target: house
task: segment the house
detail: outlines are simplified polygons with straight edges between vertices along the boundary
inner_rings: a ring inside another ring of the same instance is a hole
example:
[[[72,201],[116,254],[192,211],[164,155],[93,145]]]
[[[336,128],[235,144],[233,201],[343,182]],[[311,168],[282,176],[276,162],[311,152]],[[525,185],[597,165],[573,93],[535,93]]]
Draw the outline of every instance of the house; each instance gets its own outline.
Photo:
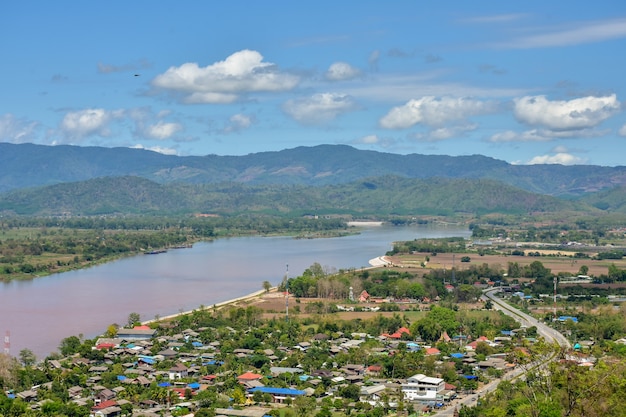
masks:
[[[248,390],[248,392],[253,395],[254,393],[258,391],[272,395],[274,403],[282,403],[288,398],[294,398],[306,395],[305,391],[295,389],[287,388],[263,387],[259,387]]]
[[[273,376],[277,376],[286,373],[297,374],[304,373],[303,369],[299,368],[287,367],[270,367],[270,372]]]
[[[113,417],[121,414],[121,410],[118,405],[118,403],[114,400],[110,400],[104,401],[98,403],[91,408],[91,416],[104,417]]]
[[[122,328],[118,329],[117,334],[117,338],[128,340],[149,340],[153,338],[157,331],[146,326],[137,326],[131,329]]]
[[[405,334],[410,335],[410,331],[407,327],[402,327],[392,334],[384,333],[380,336],[384,338],[397,339],[401,339],[402,335]]]
[[[367,374],[372,375],[379,375],[382,371],[382,365],[376,364],[372,365],[369,365],[366,370]]]
[[[176,365],[171,368],[168,372],[170,381],[171,380],[186,378],[188,375],[188,369],[184,364],[178,363]]]
[[[442,378],[429,377],[423,374],[417,374],[408,378],[406,383],[401,384],[401,390],[403,395],[406,400],[413,401],[417,400],[422,401],[433,401],[437,399],[445,389],[445,382]]]
[[[244,383],[248,381],[252,381],[254,380],[258,381],[264,377],[262,375],[251,372],[247,372],[243,374],[237,377],[237,378],[240,383]]]
[[[17,393],[16,396],[26,402],[34,401],[37,397],[37,393],[35,391],[31,390],[28,390]]]
[[[362,386],[360,392],[360,401],[377,401],[381,399],[381,394],[386,390],[386,386],[383,384],[377,384],[379,385],[366,386]]]
[[[438,355],[440,354],[440,350],[434,347],[430,347],[425,349],[425,355],[428,356],[433,356]]]

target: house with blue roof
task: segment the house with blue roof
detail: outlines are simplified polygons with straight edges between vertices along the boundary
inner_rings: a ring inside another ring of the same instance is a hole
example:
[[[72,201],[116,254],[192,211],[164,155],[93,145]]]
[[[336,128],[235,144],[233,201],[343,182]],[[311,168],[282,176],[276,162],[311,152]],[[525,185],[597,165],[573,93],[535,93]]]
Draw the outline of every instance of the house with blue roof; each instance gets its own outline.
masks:
[[[249,396],[252,396],[255,392],[259,391],[263,393],[263,394],[267,393],[271,395],[274,403],[282,403],[288,398],[294,398],[305,395],[306,393],[305,391],[289,388],[282,388],[262,386],[263,387],[256,387],[248,390]]]

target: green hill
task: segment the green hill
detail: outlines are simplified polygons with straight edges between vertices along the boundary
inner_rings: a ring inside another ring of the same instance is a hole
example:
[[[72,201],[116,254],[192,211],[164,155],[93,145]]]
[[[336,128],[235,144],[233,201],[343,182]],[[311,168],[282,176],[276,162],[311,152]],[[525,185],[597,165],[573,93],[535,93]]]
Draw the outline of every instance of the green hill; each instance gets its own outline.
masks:
[[[626,185],[626,167],[539,165],[514,165],[481,155],[457,156],[408,154],[403,155],[362,150],[343,145],[323,145],[311,147],[300,147],[274,152],[264,152],[240,156],[181,156],[165,155],[141,149],[35,145],[0,143],[0,193],[16,189],[82,181],[104,177],[138,176],[161,184],[183,183],[188,184],[212,184],[225,183],[293,185],[326,185],[351,183],[370,178],[385,176],[422,179],[437,178],[478,179],[495,180],[530,192],[558,196],[576,196],[608,189],[618,185]]]
[[[163,214],[216,213],[227,215],[250,213],[281,215],[328,214],[376,215],[383,216],[476,214],[499,213],[519,214],[568,210],[590,210],[584,204],[532,193],[492,180],[457,179],[443,178],[414,179],[391,176],[380,177],[343,184],[319,186],[265,184],[251,185],[235,182],[215,184],[160,184],[143,178],[126,176],[98,178],[85,181],[18,190],[0,195],[0,212],[22,215],[74,215]]]

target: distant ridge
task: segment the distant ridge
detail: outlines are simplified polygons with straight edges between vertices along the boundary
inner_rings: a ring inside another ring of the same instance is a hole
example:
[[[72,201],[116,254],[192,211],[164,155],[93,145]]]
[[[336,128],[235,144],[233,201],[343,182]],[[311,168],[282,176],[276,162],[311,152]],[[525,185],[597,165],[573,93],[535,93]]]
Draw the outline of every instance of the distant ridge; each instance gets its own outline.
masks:
[[[10,191],[0,195],[0,213],[42,216],[78,216],[131,214],[187,215],[195,213],[209,213],[226,216],[256,214],[266,216],[345,215],[357,217],[426,216],[480,215],[493,213],[522,215],[555,212],[591,212],[600,210],[583,204],[529,192],[492,180],[439,178],[419,179],[394,176],[384,176],[342,184],[317,186],[295,185],[225,183],[215,184],[161,184],[139,177],[125,176],[92,179],[85,181]]]
[[[402,155],[357,149],[344,145],[322,145],[311,147],[298,147],[281,151],[256,153],[243,156],[172,156],[141,149],[42,145],[0,143],[0,193],[23,188],[89,180],[102,177],[136,176],[162,184],[176,183],[205,184],[232,182],[251,184],[281,184],[320,185],[348,183],[368,178],[390,175],[408,178],[446,178],[493,179],[535,193],[557,196],[579,196],[626,184],[626,167],[606,167],[587,165],[568,166],[554,165],[512,165],[502,161],[480,155],[462,156],[424,155],[416,154]]]

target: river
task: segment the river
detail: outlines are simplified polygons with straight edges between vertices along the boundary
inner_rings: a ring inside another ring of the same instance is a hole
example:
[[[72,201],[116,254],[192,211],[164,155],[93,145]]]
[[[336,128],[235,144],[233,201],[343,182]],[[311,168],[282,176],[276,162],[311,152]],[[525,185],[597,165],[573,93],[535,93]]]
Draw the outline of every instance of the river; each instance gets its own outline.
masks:
[[[139,255],[86,269],[62,273],[27,281],[15,281],[0,285],[0,332],[10,332],[10,353],[16,357],[23,348],[31,349],[40,360],[56,350],[64,337],[82,335],[86,338],[92,338],[104,332],[108,326],[115,323],[124,325],[131,312],[139,313],[142,320],[147,320],[218,303],[262,289],[263,280],[277,286],[286,274],[290,277],[298,276],[307,268],[316,262],[330,269],[366,268],[369,260],[385,254],[395,242],[431,237],[470,236],[470,230],[458,226],[430,225],[402,227],[384,226],[360,228],[361,233],[344,237],[317,239],[295,239],[288,237],[252,237],[230,238],[198,243],[191,248],[170,250],[156,255]]]

